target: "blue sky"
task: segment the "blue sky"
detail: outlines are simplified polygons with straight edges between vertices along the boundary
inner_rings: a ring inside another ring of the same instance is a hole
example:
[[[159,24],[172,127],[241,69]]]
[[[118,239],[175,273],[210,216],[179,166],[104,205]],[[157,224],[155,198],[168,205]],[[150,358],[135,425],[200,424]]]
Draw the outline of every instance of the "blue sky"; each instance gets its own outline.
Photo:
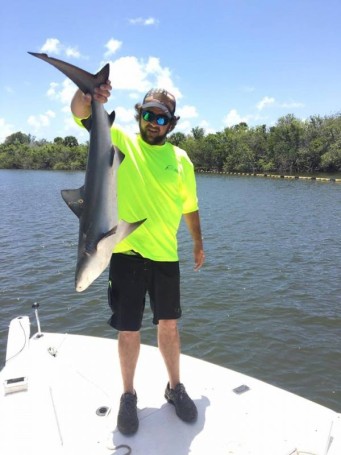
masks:
[[[182,117],[176,131],[189,133],[193,127],[200,126],[207,132],[215,132],[245,120],[250,126],[264,124],[271,126],[282,116],[292,113],[299,118],[306,119],[313,115],[331,115],[341,112],[341,31],[341,0],[180,0],[164,1],[136,0],[82,1],[58,0],[42,1],[13,0],[1,3],[0,49],[2,58],[0,76],[0,142],[17,130],[49,141],[58,136],[75,135],[82,143],[88,135],[74,124],[70,114],[69,104],[76,87],[53,67],[29,55],[26,51],[43,52],[74,64],[94,73],[106,62],[111,62],[112,97],[106,106],[108,111],[116,109],[117,123],[131,131],[136,131],[133,106],[152,86],[162,86],[173,92],[178,101],[177,113]]]

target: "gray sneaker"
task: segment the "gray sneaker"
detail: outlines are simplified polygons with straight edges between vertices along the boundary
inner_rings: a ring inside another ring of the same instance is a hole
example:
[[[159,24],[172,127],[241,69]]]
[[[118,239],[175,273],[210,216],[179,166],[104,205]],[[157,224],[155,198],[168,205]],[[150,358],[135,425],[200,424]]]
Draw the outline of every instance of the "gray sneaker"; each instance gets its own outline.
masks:
[[[176,413],[180,419],[186,422],[196,422],[198,414],[197,409],[192,399],[188,395],[183,384],[182,383],[178,383],[174,390],[170,388],[168,382],[165,392],[165,397],[168,402],[174,405]]]
[[[127,392],[122,395],[120,401],[120,406],[117,421],[117,425],[118,429],[122,434],[127,435],[131,435],[137,432],[139,424],[137,413],[137,395]]]

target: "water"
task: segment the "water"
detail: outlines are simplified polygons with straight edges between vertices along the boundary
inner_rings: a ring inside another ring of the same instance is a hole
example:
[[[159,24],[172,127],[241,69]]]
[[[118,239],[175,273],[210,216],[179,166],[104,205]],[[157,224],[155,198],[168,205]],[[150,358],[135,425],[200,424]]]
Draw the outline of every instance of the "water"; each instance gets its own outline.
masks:
[[[341,236],[340,232],[341,206],[341,184],[306,181],[290,181],[245,177],[198,175],[198,190],[207,261],[204,268],[198,273],[193,272],[192,246],[184,224],[180,228],[179,239],[182,279],[183,318],[180,323],[183,352],[251,375],[337,410],[341,411],[341,311],[340,306]],[[84,293],[79,294],[74,291],[74,273],[78,235],[78,221],[60,198],[60,189],[81,187],[85,175],[81,172],[0,171],[0,243],[1,259],[0,282],[0,365],[4,363],[8,325],[11,318],[25,314],[31,314],[32,330],[36,329],[31,306],[35,301],[39,302],[42,330],[55,332],[61,331],[108,337],[116,336],[106,322],[110,314],[106,299],[106,272]],[[148,308],[141,337],[144,343],[155,345],[155,331]]]

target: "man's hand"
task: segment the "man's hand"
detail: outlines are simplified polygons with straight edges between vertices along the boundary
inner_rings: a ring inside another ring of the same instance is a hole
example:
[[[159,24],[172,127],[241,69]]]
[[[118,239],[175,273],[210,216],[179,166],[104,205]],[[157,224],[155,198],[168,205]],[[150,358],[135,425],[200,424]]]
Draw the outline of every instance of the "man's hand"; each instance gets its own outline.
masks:
[[[194,260],[195,265],[194,270],[197,271],[201,268],[204,263],[205,259],[200,223],[199,211],[195,211],[188,213],[184,214],[184,218],[187,225],[189,231],[192,237],[194,246],[193,250]]]
[[[195,244],[194,249],[193,251],[195,267],[194,268],[195,271],[199,271],[200,269],[203,265],[205,260],[205,256],[202,244],[201,242],[201,245],[196,246]]]
[[[91,104],[92,98],[91,94],[85,94],[80,90],[78,89],[75,94],[72,100],[71,105],[71,110],[74,115],[79,118],[88,118],[91,114]],[[94,90],[94,100],[103,104],[107,102],[110,96],[112,87],[109,79],[106,83],[101,85]]]
[[[111,94],[112,86],[111,87],[111,83],[108,79],[107,83],[95,88],[94,93],[94,100],[95,100],[103,104],[107,102]],[[90,95],[90,99],[91,101],[91,97]],[[84,95],[87,96],[89,95]]]

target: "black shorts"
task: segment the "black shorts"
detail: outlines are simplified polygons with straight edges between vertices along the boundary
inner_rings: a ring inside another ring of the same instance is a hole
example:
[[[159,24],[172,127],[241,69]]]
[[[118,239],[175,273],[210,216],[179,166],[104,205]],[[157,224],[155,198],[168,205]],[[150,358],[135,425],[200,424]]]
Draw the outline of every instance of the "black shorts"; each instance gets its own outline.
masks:
[[[145,299],[148,292],[151,307],[153,314],[153,323],[158,324],[159,320],[166,319],[177,319],[181,317],[180,296],[180,281],[179,262],[162,262],[149,260],[144,258],[139,255],[132,255],[115,253],[112,256],[110,264],[108,294],[108,303],[113,313],[108,322],[111,326],[120,331],[137,331],[141,328],[145,304]]]

